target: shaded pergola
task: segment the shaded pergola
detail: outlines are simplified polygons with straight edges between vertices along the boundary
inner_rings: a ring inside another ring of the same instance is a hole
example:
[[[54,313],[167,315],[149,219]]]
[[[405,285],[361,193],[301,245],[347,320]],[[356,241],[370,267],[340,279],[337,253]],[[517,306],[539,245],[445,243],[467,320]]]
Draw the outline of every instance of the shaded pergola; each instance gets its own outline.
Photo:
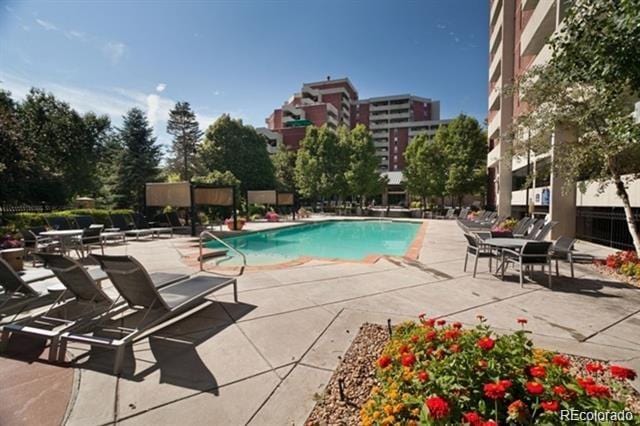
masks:
[[[290,192],[279,192],[275,190],[249,190],[247,193],[247,204],[263,204],[275,206],[276,208],[280,206],[294,206],[295,202],[295,194]],[[292,208],[292,217],[295,221],[295,208]]]
[[[191,235],[196,237],[196,206],[208,206],[229,207],[234,221],[234,229],[237,228],[237,192],[234,186],[221,186],[212,184],[185,182],[176,182],[172,183],[146,183],[145,188],[145,207],[164,207],[169,206],[189,208],[191,225]]]

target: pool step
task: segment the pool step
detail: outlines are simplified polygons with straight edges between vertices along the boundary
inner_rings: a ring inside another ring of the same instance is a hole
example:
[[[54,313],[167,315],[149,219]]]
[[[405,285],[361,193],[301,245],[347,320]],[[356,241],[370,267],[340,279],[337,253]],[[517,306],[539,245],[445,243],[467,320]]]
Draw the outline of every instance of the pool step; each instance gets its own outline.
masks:
[[[224,249],[221,249],[217,250],[209,250],[203,251],[202,258],[202,260],[224,256],[226,256],[228,252],[228,250]],[[200,261],[201,259],[199,255],[197,261]]]

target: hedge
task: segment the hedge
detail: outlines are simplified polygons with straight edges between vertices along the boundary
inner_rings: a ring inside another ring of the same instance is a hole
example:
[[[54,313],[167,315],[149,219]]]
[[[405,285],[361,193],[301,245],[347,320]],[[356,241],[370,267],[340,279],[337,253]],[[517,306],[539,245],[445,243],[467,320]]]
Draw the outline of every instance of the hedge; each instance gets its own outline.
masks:
[[[132,214],[133,210],[123,209],[114,210],[96,209],[73,209],[71,210],[57,211],[49,213],[19,213],[9,218],[7,228],[12,231],[16,232],[21,229],[38,226],[46,225],[46,219],[52,217],[59,217],[61,216],[71,218],[77,216],[91,216],[97,224],[110,225],[109,214]]]

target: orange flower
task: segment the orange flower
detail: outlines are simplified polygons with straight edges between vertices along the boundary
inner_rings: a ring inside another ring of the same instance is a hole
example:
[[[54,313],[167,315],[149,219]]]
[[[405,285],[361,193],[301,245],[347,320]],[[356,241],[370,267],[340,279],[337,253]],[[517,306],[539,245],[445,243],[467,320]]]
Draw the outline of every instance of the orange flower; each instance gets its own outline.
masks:
[[[483,350],[487,351],[493,349],[493,348],[495,344],[495,340],[491,339],[490,337],[486,336],[487,337],[480,338],[477,342],[477,346]]]

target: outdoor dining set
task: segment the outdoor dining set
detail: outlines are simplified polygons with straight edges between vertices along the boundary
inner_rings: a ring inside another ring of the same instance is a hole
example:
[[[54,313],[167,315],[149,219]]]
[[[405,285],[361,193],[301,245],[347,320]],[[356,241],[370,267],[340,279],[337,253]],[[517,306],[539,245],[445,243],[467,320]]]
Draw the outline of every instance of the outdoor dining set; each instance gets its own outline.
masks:
[[[524,280],[527,273],[532,274],[535,267],[540,266],[543,272],[547,271],[549,289],[552,288],[552,262],[555,261],[556,276],[560,274],[558,262],[562,260],[569,263],[572,279],[574,275],[574,261],[576,257],[574,250],[575,238],[561,237],[554,241],[547,241],[546,239],[557,222],[526,216],[517,221],[511,229],[503,229],[499,226],[503,219],[498,217],[497,213],[487,211],[475,217],[467,218],[461,214],[457,219],[458,225],[464,232],[467,243],[464,267],[465,272],[470,256],[474,257],[473,277],[476,276],[479,258],[489,258],[489,272],[493,272],[493,260],[497,261],[495,271],[503,280],[508,266],[515,266],[519,275],[520,286],[524,286]]]

